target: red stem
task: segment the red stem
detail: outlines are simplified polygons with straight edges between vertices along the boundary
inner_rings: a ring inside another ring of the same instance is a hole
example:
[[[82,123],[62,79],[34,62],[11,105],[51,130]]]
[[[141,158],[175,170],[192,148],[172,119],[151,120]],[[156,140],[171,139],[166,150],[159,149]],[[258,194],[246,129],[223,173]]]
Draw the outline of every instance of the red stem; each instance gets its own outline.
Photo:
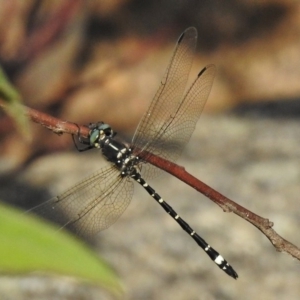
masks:
[[[232,212],[249,222],[259,229],[271,242],[278,252],[285,252],[300,260],[300,249],[291,243],[284,239],[273,230],[273,223],[267,219],[259,216],[229,199],[190,174],[186,172],[184,168],[177,165],[164,159],[149,153],[143,152],[142,151],[141,158],[157,167],[171,174],[186,183],[210,199],[221,207],[226,212]],[[25,108],[26,114],[30,117],[32,121],[36,122],[58,134],[68,133],[71,134],[78,135],[80,127],[80,135],[87,138],[89,134],[89,128],[55,118],[46,114],[30,108]],[[0,102],[1,107],[6,108],[4,104]]]

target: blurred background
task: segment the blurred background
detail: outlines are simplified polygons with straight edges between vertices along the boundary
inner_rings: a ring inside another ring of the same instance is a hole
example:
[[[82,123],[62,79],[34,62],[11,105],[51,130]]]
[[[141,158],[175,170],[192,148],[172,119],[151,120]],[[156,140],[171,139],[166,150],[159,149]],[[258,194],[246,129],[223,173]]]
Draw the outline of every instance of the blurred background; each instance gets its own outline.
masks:
[[[217,72],[212,90],[196,130],[179,163],[190,173],[238,203],[275,223],[275,230],[292,243],[300,245],[299,227],[300,137],[299,126],[300,102],[300,2],[289,0],[228,0],[189,0],[139,1],[133,0],[0,1],[0,61],[8,77],[21,94],[25,105],[65,120],[82,124],[103,120],[129,140],[158,87],[179,35],[190,25],[198,29],[198,46],[191,74],[191,80],[206,64],[215,63]],[[125,299],[296,299],[300,297],[299,275],[300,263],[287,255],[277,253],[266,238],[252,226],[232,214],[225,214],[214,204],[177,180],[168,175],[151,183],[185,220],[234,266],[240,277],[237,282],[222,273],[178,226],[140,187],[136,186],[135,195],[129,208],[115,225],[95,237],[94,243],[97,250],[113,267],[123,280],[126,287]],[[10,203],[29,208],[64,190],[105,163],[98,152],[77,154],[69,135],[58,136],[36,124],[31,124],[33,138],[30,143],[26,142],[15,129],[13,121],[1,111],[0,116],[0,198]],[[101,289],[62,278],[31,276],[0,276],[0,299],[111,299]]]

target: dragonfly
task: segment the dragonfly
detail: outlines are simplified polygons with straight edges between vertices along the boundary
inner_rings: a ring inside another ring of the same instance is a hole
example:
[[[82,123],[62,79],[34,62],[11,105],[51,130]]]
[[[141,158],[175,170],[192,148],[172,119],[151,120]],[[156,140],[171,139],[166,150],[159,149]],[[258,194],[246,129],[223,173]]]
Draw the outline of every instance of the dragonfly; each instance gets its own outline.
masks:
[[[83,151],[98,148],[110,165],[99,170],[63,193],[32,209],[32,211],[40,215],[45,215],[51,209],[52,220],[67,228],[75,226],[77,235],[94,235],[100,231],[109,227],[121,216],[128,206],[133,196],[134,182],[142,186],[145,190],[180,226],[204,251],[218,267],[231,277],[237,279],[238,275],[231,265],[193,229],[177,213],[156,191],[146,180],[151,179],[158,176],[162,170],[146,162],[150,156],[157,156],[172,162],[176,161],[191,137],[208,97],[211,89],[216,70],[214,65],[208,65],[201,70],[189,88],[185,91],[197,42],[197,30],[193,27],[189,27],[180,35],[164,76],[156,93],[147,111],[141,119],[130,144],[119,140],[111,126],[103,122],[89,124],[89,138],[79,137],[77,142],[85,146],[81,149],[75,144],[79,151]]]

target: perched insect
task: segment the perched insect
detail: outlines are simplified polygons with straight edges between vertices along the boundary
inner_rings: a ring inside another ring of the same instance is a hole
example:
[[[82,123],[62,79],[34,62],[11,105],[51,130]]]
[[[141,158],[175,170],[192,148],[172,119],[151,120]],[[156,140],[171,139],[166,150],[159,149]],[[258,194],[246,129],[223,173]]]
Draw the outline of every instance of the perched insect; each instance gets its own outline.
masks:
[[[184,93],[190,70],[197,40],[197,30],[192,27],[185,30],[180,36],[164,77],[154,98],[145,114],[140,121],[130,145],[121,142],[115,139],[115,133],[109,125],[101,122],[90,125],[89,139],[78,138],[80,142],[88,146],[80,151],[99,147],[104,157],[111,163],[108,167],[103,168],[64,193],[31,210],[43,215],[49,209],[53,210],[55,222],[61,222],[62,218],[59,212],[63,211],[67,220],[62,224],[65,228],[76,224],[77,234],[88,234],[92,235],[112,225],[126,209],[130,202],[133,194],[133,181],[139,183],[161,206],[194,240],[217,265],[221,269],[230,276],[236,279],[238,275],[222,256],[202,239],[145,180],[157,176],[161,170],[146,162],[147,158],[153,154],[174,162],[180,155],[184,147],[189,140],[209,95],[215,74],[215,65],[208,65],[200,73],[184,95]]]

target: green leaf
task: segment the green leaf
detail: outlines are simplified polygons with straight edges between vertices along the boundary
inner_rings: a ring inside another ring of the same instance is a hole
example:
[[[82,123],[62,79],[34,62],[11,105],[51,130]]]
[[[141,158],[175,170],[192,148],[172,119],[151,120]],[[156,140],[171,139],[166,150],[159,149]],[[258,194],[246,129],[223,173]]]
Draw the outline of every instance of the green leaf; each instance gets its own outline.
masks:
[[[106,289],[118,295],[122,294],[122,289],[120,281],[110,267],[105,263],[93,252],[84,244],[71,235],[48,224],[39,219],[23,213],[18,212],[17,210],[0,203],[0,272],[9,273],[20,273],[36,271],[43,271],[71,276],[87,280],[92,283],[100,285]]]
[[[14,87],[8,80],[0,65],[0,97],[5,103],[4,107],[6,111],[15,121],[20,132],[24,138],[28,140],[32,137],[29,129],[29,124],[24,107],[21,104],[21,97],[18,92]]]

